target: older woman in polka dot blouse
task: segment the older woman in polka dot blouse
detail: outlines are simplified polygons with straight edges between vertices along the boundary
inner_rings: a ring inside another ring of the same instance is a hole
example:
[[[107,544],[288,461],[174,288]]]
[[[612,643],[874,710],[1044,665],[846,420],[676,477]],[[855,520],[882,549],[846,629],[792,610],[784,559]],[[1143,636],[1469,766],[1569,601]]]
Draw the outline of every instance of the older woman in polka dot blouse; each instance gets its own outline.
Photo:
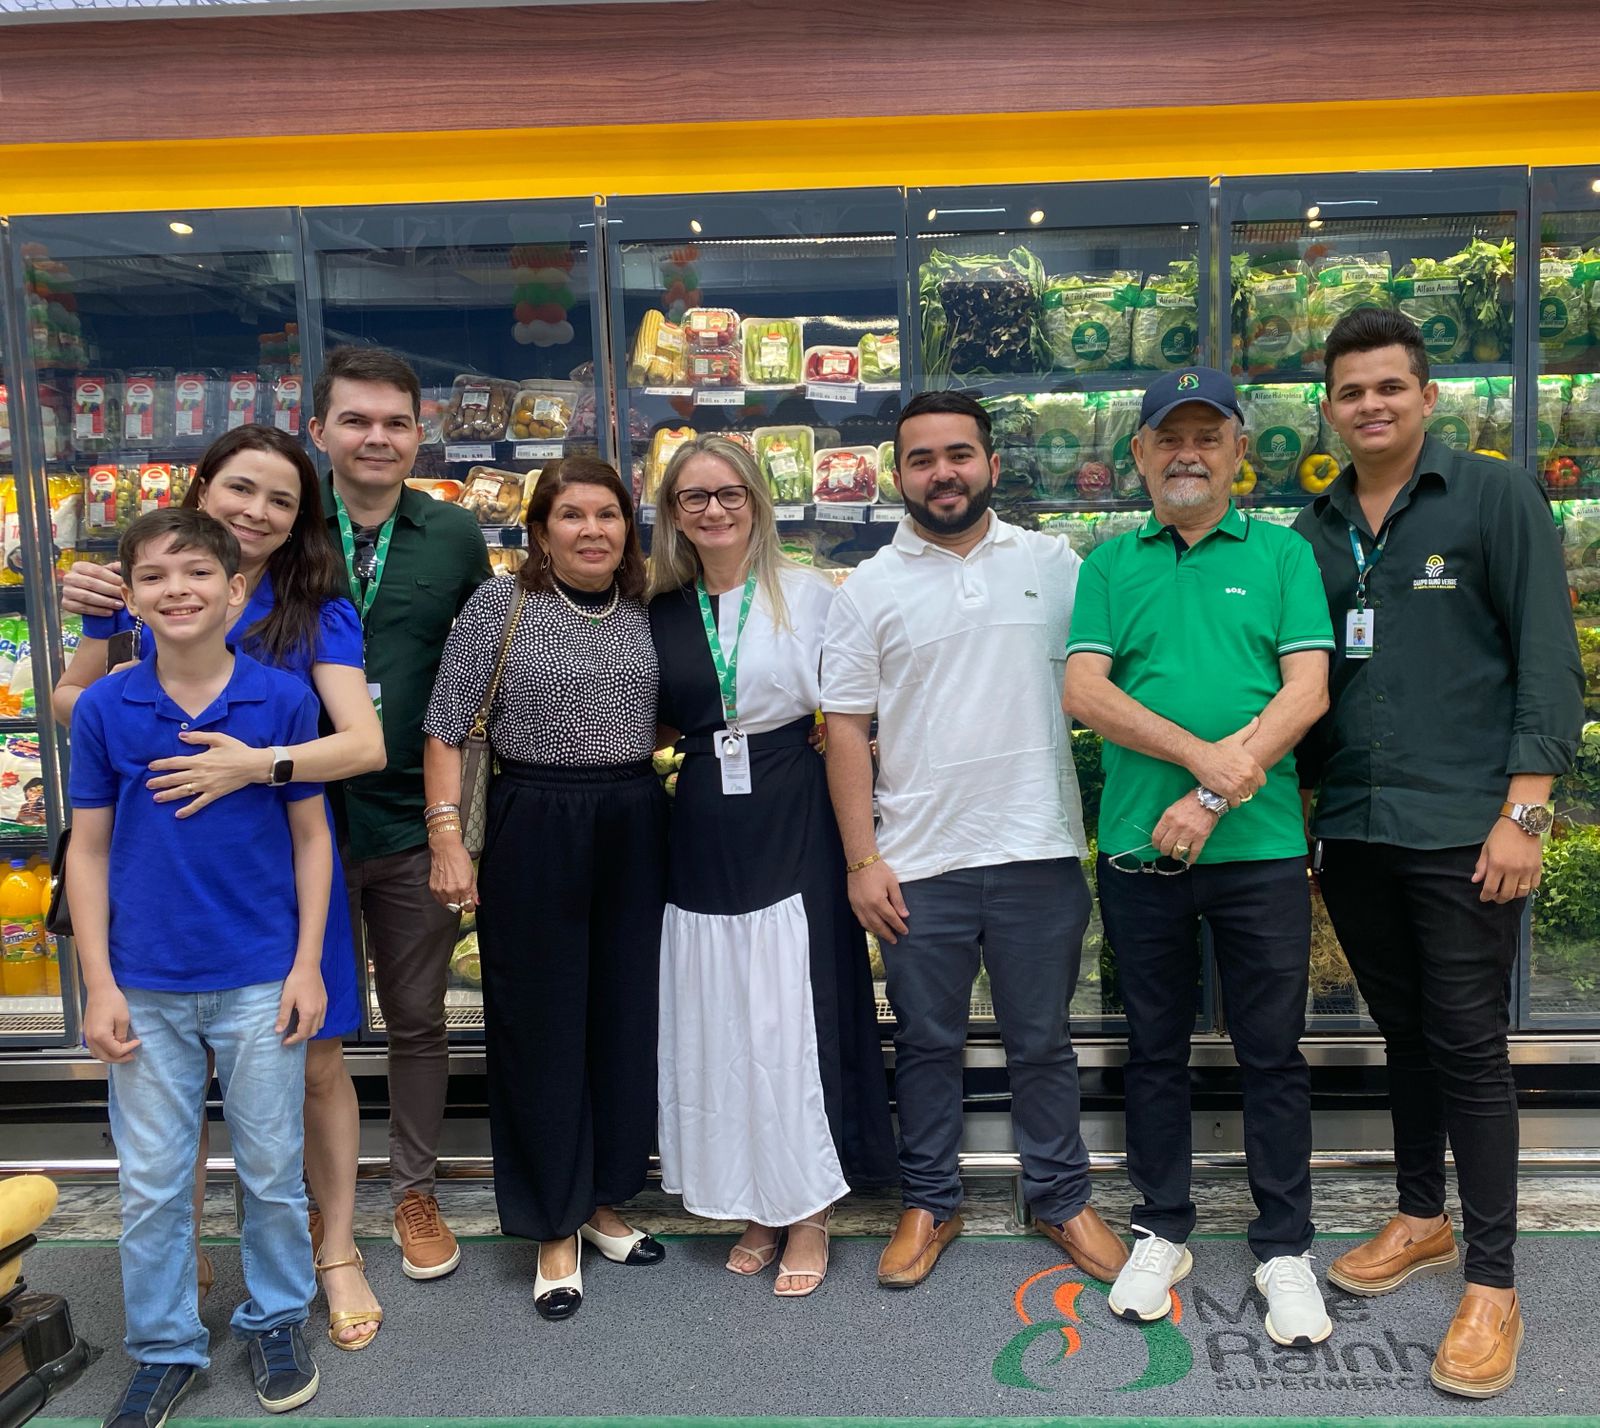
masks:
[[[529,507],[530,556],[520,573],[487,582],[465,606],[448,640],[424,725],[433,894],[443,903],[477,909],[484,989],[489,1112],[498,1210],[504,1231],[541,1242],[534,1305],[546,1319],[568,1318],[582,1302],[580,1239],[624,1265],[654,1264],[665,1250],[621,1220],[612,1207],[641,1190],[655,1131],[658,962],[665,889],[666,799],[650,765],[656,725],[657,665],[642,597],[646,580],[630,497],[613,467],[592,458],[572,457],[545,469]],[[476,874],[448,805],[460,803],[462,747],[490,684],[512,610],[516,619],[487,729],[499,769],[491,783],[486,844]]]

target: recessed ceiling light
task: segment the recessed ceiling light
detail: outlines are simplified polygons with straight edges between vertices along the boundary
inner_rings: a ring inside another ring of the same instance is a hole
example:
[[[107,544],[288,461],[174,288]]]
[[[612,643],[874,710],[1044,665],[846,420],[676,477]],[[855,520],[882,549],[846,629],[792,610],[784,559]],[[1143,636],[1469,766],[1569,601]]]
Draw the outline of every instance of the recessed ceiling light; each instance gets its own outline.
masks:
[[[1309,219],[1317,219],[1320,215],[1320,205],[1311,205],[1306,211],[1306,217]]]
[[[1029,215],[1029,222],[1036,225],[1043,222],[1045,215],[1043,209],[1035,209]]]
[[[696,219],[691,219],[690,224],[691,231],[697,235],[703,232],[702,224]]]
[[[188,236],[193,234],[194,230],[192,226],[186,223],[179,221],[173,221],[169,223],[170,230],[175,234],[181,236]]]

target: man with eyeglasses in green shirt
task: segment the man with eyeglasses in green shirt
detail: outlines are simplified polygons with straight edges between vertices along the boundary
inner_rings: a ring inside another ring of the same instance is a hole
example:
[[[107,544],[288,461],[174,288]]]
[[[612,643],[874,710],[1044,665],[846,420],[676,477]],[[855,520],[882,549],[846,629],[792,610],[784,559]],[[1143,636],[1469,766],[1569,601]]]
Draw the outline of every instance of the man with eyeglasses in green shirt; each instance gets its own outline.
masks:
[[[1241,513],[1230,494],[1247,446],[1236,390],[1220,371],[1194,367],[1157,378],[1147,390],[1132,450],[1154,507],[1144,526],[1095,548],[1081,570],[1069,641],[1063,707],[1105,739],[1097,888],[1129,1025],[1125,1118],[1129,1175],[1143,1199],[1131,1216],[1136,1243],[1108,1298],[1113,1313],[1137,1324],[1169,1313],[1172,1287],[1192,1269],[1191,1120],[1188,1061],[1195,1019],[1199,920],[1211,928],[1243,1090],[1245,1147],[1250,1186],[1259,1214],[1248,1230],[1270,1337],[1285,1346],[1321,1343],[1332,1331],[1307,1254],[1312,1241],[1310,1075],[1299,1049],[1308,991],[1310,915],[1303,826],[1292,750],[1327,705],[1327,665],[1334,641],[1313,553],[1300,535]]]

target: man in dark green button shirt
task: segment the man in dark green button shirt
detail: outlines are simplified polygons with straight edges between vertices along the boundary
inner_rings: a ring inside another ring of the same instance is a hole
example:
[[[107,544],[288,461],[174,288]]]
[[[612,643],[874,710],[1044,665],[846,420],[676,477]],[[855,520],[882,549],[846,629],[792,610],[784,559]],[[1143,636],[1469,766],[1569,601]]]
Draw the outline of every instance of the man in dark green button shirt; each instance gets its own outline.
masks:
[[[1094,549],[1080,571],[1071,629],[1063,707],[1105,739],[1097,887],[1129,1025],[1125,1110],[1129,1176],[1143,1197],[1132,1213],[1138,1242],[1110,1294],[1111,1310],[1127,1320],[1150,1321],[1169,1312],[1171,1286],[1188,1273],[1196,1208],[1191,1195],[1191,1112],[1187,1066],[1194,1023],[1200,918],[1211,926],[1242,1081],[1247,1169],[1259,1215],[1248,1229],[1271,1337],[1283,1345],[1322,1342],[1332,1331],[1307,1254],[1312,1241],[1309,1074],[1299,1047],[1307,1000],[1310,918],[1302,818],[1291,750],[1324,709],[1332,634],[1310,547],[1290,530],[1244,516],[1229,499],[1247,445],[1234,386],[1222,373],[1198,367],[1156,379],[1146,393],[1133,451],[1154,508],[1145,526]]]
[[[1395,312],[1360,311],[1340,320],[1326,342],[1326,415],[1354,460],[1295,523],[1314,548],[1340,648],[1333,664],[1330,710],[1300,750],[1301,785],[1316,792],[1312,830],[1322,844],[1322,890],[1336,931],[1386,1043],[1400,1210],[1379,1235],[1335,1260],[1328,1279],[1357,1295],[1386,1293],[1417,1271],[1456,1263],[1457,1253],[1445,1206],[1444,1150],[1447,1136],[1455,1156],[1467,1246],[1465,1294],[1432,1367],[1436,1386],[1469,1397],[1490,1397],[1511,1383],[1523,1329],[1512,1272],[1516,1219],[1517,1104],[1507,1050],[1509,986],[1526,898],[1538,882],[1552,780],[1571,763],[1584,719],[1583,682],[1557,535],[1546,499],[1529,472],[1509,463],[1451,449],[1424,433],[1437,394],[1417,327]]]
[[[379,349],[346,347],[331,351],[315,385],[311,436],[333,468],[322,490],[331,538],[343,556],[351,599],[363,621],[366,677],[382,720],[387,756],[385,769],[349,780],[331,791],[357,944],[370,959],[388,1041],[391,1189],[403,1268],[412,1279],[436,1278],[459,1263],[459,1247],[439,1214],[432,1188],[449,1078],[444,990],[460,918],[440,906],[429,893],[431,861],[423,815],[422,722],[450,625],[471,594],[491,574],[483,536],[470,514],[405,487],[420,441],[420,392],[416,376],[402,358]]]

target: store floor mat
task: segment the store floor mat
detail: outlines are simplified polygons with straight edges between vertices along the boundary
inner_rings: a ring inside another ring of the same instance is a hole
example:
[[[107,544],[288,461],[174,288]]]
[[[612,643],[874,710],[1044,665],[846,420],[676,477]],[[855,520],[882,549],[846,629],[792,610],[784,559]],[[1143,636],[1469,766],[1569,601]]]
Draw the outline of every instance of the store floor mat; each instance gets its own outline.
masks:
[[[1528,1233],[1517,1244],[1527,1332],[1515,1385],[1488,1404],[1450,1398],[1430,1386],[1428,1367],[1461,1293],[1460,1272],[1414,1281],[1380,1300],[1328,1294],[1334,1335],[1316,1349],[1282,1350],[1266,1336],[1248,1247],[1237,1237],[1194,1240],[1195,1272],[1177,1288],[1175,1314],[1152,1325],[1132,1326],[1110,1315],[1104,1286],[1079,1273],[1042,1237],[962,1237],[921,1287],[896,1293],[879,1289],[873,1275],[882,1239],[837,1239],[827,1280],[808,1300],[777,1300],[771,1273],[745,1280],[724,1272],[727,1240],[675,1238],[660,1266],[618,1267],[585,1250],[583,1308],[567,1323],[547,1324],[533,1310],[534,1246],[502,1239],[466,1241],[460,1270],[443,1280],[415,1284],[401,1275],[397,1250],[369,1246],[369,1279],[387,1314],[377,1342],[361,1354],[338,1353],[326,1340],[321,1299],[308,1329],[322,1384],[314,1404],[292,1421],[369,1419],[610,1418],[904,1419],[1046,1419],[1145,1422],[1174,1418],[1411,1421],[1462,1417],[1600,1422],[1600,1366],[1587,1313],[1600,1271],[1600,1234]],[[123,1351],[118,1262],[114,1246],[56,1243],[30,1251],[25,1266],[30,1285],[65,1295],[96,1357],[81,1381],[47,1407],[46,1418],[99,1421],[130,1371]],[[236,1245],[211,1246],[218,1277],[202,1313],[212,1337],[212,1366],[179,1407],[182,1420],[257,1418],[243,1346],[228,1340],[228,1317],[244,1293]],[[1325,1235],[1317,1244],[1319,1269],[1352,1241]]]

